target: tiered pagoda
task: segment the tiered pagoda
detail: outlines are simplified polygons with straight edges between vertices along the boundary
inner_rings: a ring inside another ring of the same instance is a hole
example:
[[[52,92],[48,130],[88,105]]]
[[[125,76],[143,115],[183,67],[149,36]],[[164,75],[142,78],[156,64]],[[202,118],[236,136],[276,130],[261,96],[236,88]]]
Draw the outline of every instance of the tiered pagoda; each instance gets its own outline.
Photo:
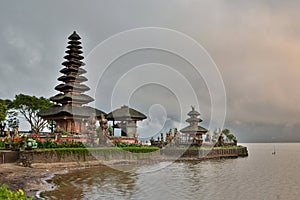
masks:
[[[81,67],[85,65],[82,61],[84,57],[82,55],[80,37],[75,31],[68,38],[69,40],[66,53],[68,54],[64,58],[67,60],[61,64],[65,67],[60,71],[63,75],[57,79],[63,82],[55,87],[55,90],[61,92],[49,99],[57,104],[49,108],[40,112],[39,114],[43,119],[50,120],[54,120],[56,123],[56,127],[58,131],[63,130],[68,132],[79,133],[86,130],[86,126],[87,122],[91,116],[98,117],[100,118],[101,114],[105,114],[104,112],[88,106],[82,106],[95,100],[93,98],[83,93],[89,90],[90,88],[82,83],[87,81],[87,78],[82,75],[87,72]]]
[[[113,111],[106,115],[106,119],[109,121],[113,121],[113,137],[116,128],[121,129],[121,136],[131,138],[137,137],[137,127],[136,123],[147,118],[145,115],[138,111],[125,105]]]
[[[194,107],[192,105],[192,109],[188,114],[189,118],[186,120],[190,125],[180,130],[180,131],[182,134],[181,140],[183,144],[184,143],[188,144],[201,146],[203,141],[202,136],[202,135],[207,133],[208,131],[206,128],[199,126],[199,123],[203,120],[197,117],[201,114],[200,113],[196,111]]]

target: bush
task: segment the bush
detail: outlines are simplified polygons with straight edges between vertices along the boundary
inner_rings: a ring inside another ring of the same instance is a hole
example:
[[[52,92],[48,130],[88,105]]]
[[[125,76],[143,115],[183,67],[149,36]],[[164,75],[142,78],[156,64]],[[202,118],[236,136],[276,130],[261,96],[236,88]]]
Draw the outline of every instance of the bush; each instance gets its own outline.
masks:
[[[38,146],[38,148],[44,149],[53,148],[83,148],[85,147],[83,143],[80,141],[77,142],[73,140],[72,141],[66,140],[60,143],[50,140],[47,140],[43,142],[42,142],[39,140],[37,140]]]
[[[3,184],[1,188],[0,186],[0,199],[13,200],[31,200],[34,198],[28,197],[24,194],[23,190],[20,189],[16,192],[11,191],[7,189],[7,185],[5,184]]]
[[[134,153],[148,153],[153,152],[159,150],[159,148],[157,147],[140,146],[139,146],[131,146],[127,147],[123,147],[120,149]]]
[[[0,148],[5,148],[5,141],[1,140],[0,141]]]
[[[118,147],[122,147],[120,148],[127,147],[141,147],[144,145],[133,143],[116,143],[115,146]]]

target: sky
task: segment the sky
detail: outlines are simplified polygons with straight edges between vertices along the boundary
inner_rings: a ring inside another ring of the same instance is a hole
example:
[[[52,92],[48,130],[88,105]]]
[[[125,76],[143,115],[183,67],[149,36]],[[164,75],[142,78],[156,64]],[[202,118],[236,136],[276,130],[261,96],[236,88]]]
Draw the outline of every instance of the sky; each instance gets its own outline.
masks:
[[[300,136],[300,92],[298,88],[300,84],[300,2],[289,0],[284,1],[276,0],[193,0],[145,1],[141,0],[79,1],[33,1],[0,0],[0,99],[13,99],[15,95],[21,93],[38,96],[50,97],[58,93],[54,88],[58,84],[59,70],[63,68],[62,64],[67,44],[67,37],[75,30],[81,36],[86,65],[88,81],[86,85],[91,86],[91,90],[88,94],[95,98],[94,106],[106,112],[110,111],[124,104],[128,104],[147,115],[148,119],[139,124],[141,134],[149,135],[165,131],[171,128],[187,126],[184,122],[191,105],[195,105],[203,120],[201,125],[210,129],[225,127],[230,129],[238,138],[239,142],[300,142]],[[26,129],[27,125],[23,122],[21,128]]]

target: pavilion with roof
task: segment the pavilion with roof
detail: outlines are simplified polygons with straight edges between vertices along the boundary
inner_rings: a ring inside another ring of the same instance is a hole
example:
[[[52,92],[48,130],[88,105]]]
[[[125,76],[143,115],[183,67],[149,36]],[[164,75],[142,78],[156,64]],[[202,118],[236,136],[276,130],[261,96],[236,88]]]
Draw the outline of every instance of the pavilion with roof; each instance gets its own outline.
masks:
[[[121,136],[131,138],[137,137],[137,121],[141,121],[147,118],[145,115],[138,111],[125,105],[111,112],[106,115],[106,119],[109,121],[113,121],[113,135],[114,137],[115,129],[117,128],[121,129]]]
[[[202,140],[202,135],[207,133],[208,131],[207,129],[199,125],[199,124],[203,120],[197,117],[201,114],[200,113],[196,111],[194,107],[192,105],[192,109],[187,115],[191,117],[186,120],[189,124],[188,126],[180,130],[181,134],[181,143],[184,143],[188,144],[201,146],[202,144],[203,138]]]
[[[49,99],[57,104],[47,109],[43,110],[38,113],[43,119],[50,120],[54,120],[56,123],[56,129],[59,131],[63,130],[69,133],[79,133],[86,130],[86,125],[89,118],[93,116],[99,118],[100,118],[101,114],[106,114],[102,111],[85,105],[95,100],[93,98],[83,93],[91,89],[82,82],[87,82],[87,78],[82,75],[87,72],[81,67],[85,65],[82,61],[84,57],[82,55],[80,37],[75,31],[68,38],[69,40],[66,53],[68,54],[63,57],[67,60],[61,64],[65,67],[60,71],[63,75],[57,79],[63,83],[56,86],[55,90],[61,92]]]

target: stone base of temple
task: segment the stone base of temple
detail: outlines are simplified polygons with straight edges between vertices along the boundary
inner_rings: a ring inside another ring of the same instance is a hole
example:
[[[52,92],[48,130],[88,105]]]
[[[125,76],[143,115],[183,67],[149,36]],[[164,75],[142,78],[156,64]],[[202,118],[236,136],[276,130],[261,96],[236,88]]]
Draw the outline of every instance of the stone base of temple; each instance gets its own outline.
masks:
[[[172,161],[196,161],[208,159],[232,158],[243,157],[248,156],[248,152],[247,147],[240,146],[231,148],[227,147],[221,148],[219,147],[210,149],[202,148],[196,148],[194,147],[186,149],[182,148],[166,148],[151,152],[152,153],[133,153],[123,150],[119,148],[104,148],[91,150],[84,153],[82,151],[66,152],[64,153],[60,151],[52,150],[41,150],[23,151],[17,152],[18,158],[23,158],[22,162],[27,164],[42,163],[66,163],[70,162],[87,163],[91,161],[98,161],[102,163],[110,162],[114,161],[115,162],[121,161],[130,163],[131,162],[149,162]]]

